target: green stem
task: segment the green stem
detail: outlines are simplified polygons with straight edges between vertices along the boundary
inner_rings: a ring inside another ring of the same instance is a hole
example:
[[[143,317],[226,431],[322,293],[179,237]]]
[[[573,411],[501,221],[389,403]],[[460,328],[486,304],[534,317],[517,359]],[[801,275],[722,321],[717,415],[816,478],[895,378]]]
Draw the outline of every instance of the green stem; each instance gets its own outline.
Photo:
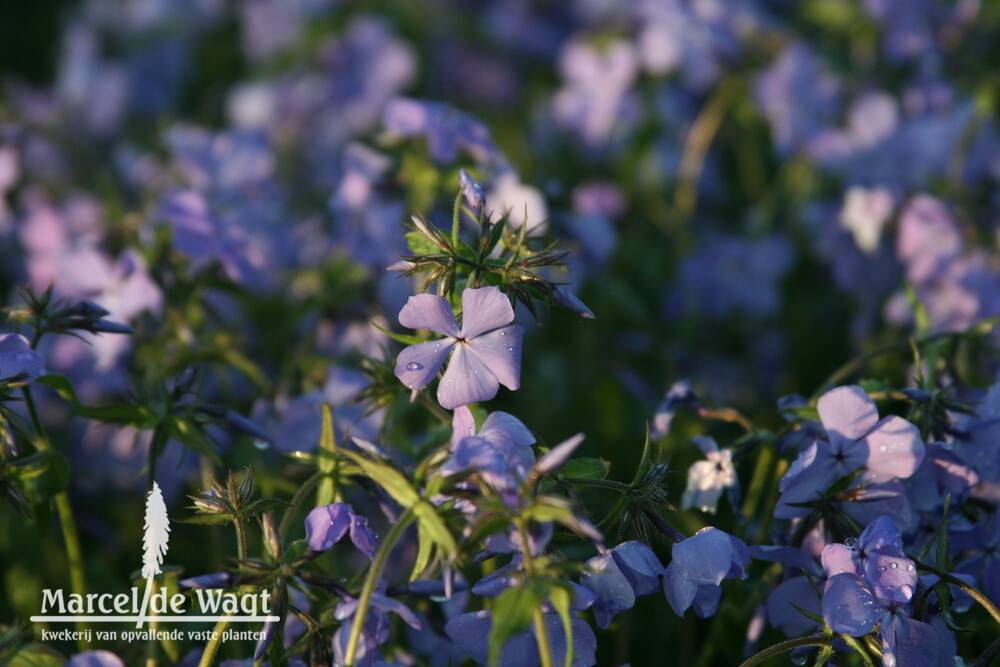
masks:
[[[229,624],[228,613],[226,618],[220,618],[213,629],[213,633],[212,637],[206,645],[197,667],[211,667],[221,642],[221,638]]]
[[[769,647],[763,650],[741,663],[739,667],[751,667],[759,664],[770,658],[785,652],[790,651],[796,648],[808,646],[830,646],[830,640],[825,638],[813,637],[804,637],[787,640]]]
[[[541,660],[541,667],[554,667],[553,660],[549,649],[550,644],[543,614],[540,608],[535,608],[533,615],[533,622]],[[567,644],[568,649],[571,648],[568,639]]]
[[[541,667],[553,667],[553,661],[551,647],[541,608],[536,608],[533,613],[533,621],[541,663]],[[521,543],[521,548],[525,570],[529,577],[535,577],[535,567],[530,545],[527,523],[523,518],[517,517],[516,521]],[[571,637],[566,637],[567,659],[571,661],[571,653],[573,646]]]
[[[378,550],[366,577],[358,602],[358,606],[354,616],[351,632],[345,653],[345,664],[349,667],[353,667],[361,633],[364,626],[369,606],[377,584],[378,579],[392,550],[396,543],[403,535],[410,524],[417,517],[413,509],[408,507],[392,526]]]
[[[838,368],[822,383],[818,387],[816,391],[810,398],[810,404],[814,406],[820,395],[830,387],[835,386],[872,360],[880,356],[896,352],[910,350],[912,345],[921,346],[952,337],[961,337],[969,333],[984,335],[990,333],[1000,320],[995,317],[983,320],[973,325],[964,332],[941,332],[919,338],[902,340],[883,346],[862,354],[847,362]]]
[[[948,573],[920,561],[916,561],[917,566],[934,574],[941,578],[944,582],[959,588],[968,594],[988,612],[997,623],[1000,623],[1000,609],[984,594],[976,588],[968,584],[962,580]]]
[[[460,216],[461,202],[463,195],[463,190],[460,190],[455,200],[453,211],[452,227],[451,234],[451,241],[452,247],[456,254],[457,255],[459,245]]]
[[[243,526],[242,519],[236,517],[233,522],[235,528],[237,540],[238,556],[239,560],[245,560],[247,557],[247,552],[245,530]]]
[[[70,578],[71,590],[83,599],[86,595],[86,587],[82,551],[68,494],[65,490],[56,494],[53,499],[64,540]],[[39,451],[49,451],[51,446],[43,428],[34,402],[30,386],[24,385],[22,391],[35,435],[35,445]],[[78,644],[81,651],[89,649],[90,642],[82,638],[87,634],[82,632]],[[76,621],[77,630],[85,630],[87,626],[86,622]]]
[[[312,490],[324,477],[326,473],[322,471],[317,471],[304,482],[296,492],[291,501],[291,505],[286,510],[279,525],[279,536],[283,542],[291,523],[292,519],[307,496]]]

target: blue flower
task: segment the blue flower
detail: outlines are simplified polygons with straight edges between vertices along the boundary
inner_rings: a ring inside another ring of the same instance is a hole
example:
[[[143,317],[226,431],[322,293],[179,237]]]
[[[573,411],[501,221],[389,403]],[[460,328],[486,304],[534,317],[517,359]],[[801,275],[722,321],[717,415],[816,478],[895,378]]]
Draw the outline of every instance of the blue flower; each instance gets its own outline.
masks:
[[[340,502],[314,508],[307,516],[305,521],[306,539],[311,550],[318,551],[326,551],[342,540],[348,532],[351,540],[357,548],[370,558],[374,557],[378,542],[367,525],[367,520],[355,513],[351,506]]]
[[[645,543],[630,540],[587,561],[587,569],[581,578],[581,584],[591,590],[597,596],[592,608],[599,627],[607,628],[616,614],[633,606],[637,597],[658,592],[661,587],[660,578],[665,571],[658,558]]]
[[[664,592],[672,608],[679,616],[683,616],[686,610],[693,605],[697,616],[708,618],[716,613],[721,595],[720,585],[723,580],[738,577],[745,580],[748,576],[746,568],[750,560],[748,549],[743,541],[713,527],[705,527],[689,538],[674,544],[672,550],[672,560],[664,574],[663,585]]]

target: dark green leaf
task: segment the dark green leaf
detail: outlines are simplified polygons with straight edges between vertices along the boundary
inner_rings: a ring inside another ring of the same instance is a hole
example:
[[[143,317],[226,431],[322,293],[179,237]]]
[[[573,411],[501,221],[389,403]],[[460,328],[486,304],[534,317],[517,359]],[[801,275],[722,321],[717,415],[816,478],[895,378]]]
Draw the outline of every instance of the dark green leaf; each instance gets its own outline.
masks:
[[[42,384],[54,389],[59,396],[76,407],[79,403],[75,391],[69,379],[62,375],[54,373],[47,373],[47,374],[35,380],[36,384]]]
[[[561,474],[566,477],[588,479],[604,479],[610,471],[610,463],[602,459],[582,457],[583,458],[573,458],[567,461],[562,468]]]

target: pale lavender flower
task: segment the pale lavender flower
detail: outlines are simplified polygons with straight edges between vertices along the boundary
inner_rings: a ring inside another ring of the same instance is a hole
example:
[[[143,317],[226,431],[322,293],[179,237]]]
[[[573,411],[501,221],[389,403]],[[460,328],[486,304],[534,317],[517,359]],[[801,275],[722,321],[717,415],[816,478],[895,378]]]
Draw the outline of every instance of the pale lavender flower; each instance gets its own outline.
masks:
[[[829,391],[818,400],[817,407],[829,441],[817,440],[796,459],[780,482],[781,496],[774,515],[781,519],[807,515],[810,509],[791,505],[816,500],[835,481],[864,467],[869,475],[863,481],[888,483],[895,479],[904,479],[913,474],[924,458],[925,447],[917,427],[901,418],[892,415],[879,421],[876,404],[859,386],[843,386]]]
[[[695,462],[688,471],[686,488],[682,496],[682,509],[697,508],[705,512],[715,513],[719,499],[724,491],[728,490],[732,493],[738,493],[739,484],[735,469],[732,463],[732,449],[720,450],[713,437],[697,437],[695,442],[705,455],[707,460]]]
[[[509,301],[496,286],[475,289],[467,288],[462,292],[463,321],[460,329],[446,298],[425,294],[412,296],[399,314],[399,322],[408,328],[429,330],[444,335],[444,339],[413,345],[404,349],[397,358],[395,374],[409,389],[418,390],[428,385],[444,364],[449,352],[455,350],[437,390],[438,401],[445,408],[452,409],[475,402],[493,398],[501,384],[512,390],[519,389],[522,327],[510,324],[514,319],[514,311]]]

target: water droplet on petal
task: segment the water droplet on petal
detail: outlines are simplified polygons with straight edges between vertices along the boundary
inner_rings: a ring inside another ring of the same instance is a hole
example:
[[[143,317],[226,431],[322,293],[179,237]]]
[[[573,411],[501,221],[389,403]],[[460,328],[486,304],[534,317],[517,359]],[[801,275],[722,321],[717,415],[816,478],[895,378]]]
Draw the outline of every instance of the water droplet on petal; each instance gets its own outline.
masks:
[[[890,568],[894,570],[898,568],[898,563],[896,562],[891,562],[889,566]]]
[[[417,371],[423,369],[423,365],[417,362],[409,362],[406,366],[406,370],[411,371]]]
[[[907,571],[911,572],[914,570],[914,566],[912,563],[907,565]]]
[[[507,335],[506,331],[500,331],[499,334],[502,338],[503,337]]]
[[[849,537],[844,539],[844,545],[849,548],[853,548],[855,546],[856,542],[856,538],[852,537]]]

